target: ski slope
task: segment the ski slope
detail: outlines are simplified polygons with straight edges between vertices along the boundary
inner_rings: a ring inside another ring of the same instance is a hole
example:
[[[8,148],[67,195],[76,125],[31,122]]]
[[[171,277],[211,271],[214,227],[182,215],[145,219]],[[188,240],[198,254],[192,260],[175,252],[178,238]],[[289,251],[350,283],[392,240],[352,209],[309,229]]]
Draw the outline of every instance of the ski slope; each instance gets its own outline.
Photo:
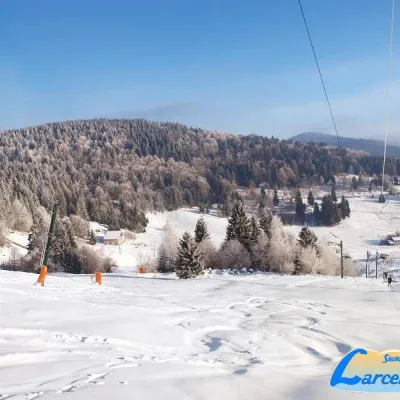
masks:
[[[97,250],[104,256],[112,258],[118,267],[120,272],[136,272],[140,264],[147,260],[156,259],[158,250],[166,234],[173,232],[179,239],[186,230],[193,234],[197,221],[201,215],[197,208],[183,208],[175,211],[160,213],[148,213],[147,216],[149,223],[146,228],[146,232],[137,234],[135,240],[126,242],[120,246],[116,246],[100,244],[96,245]],[[207,224],[211,237],[212,242],[217,246],[221,245],[225,238],[227,219],[208,214],[204,214],[203,216]]]
[[[68,399],[72,400],[105,399],[163,399],[167,400],[200,399],[214,400],[225,399],[293,399],[297,400],[324,399],[371,399],[367,395],[338,392],[328,387],[330,375],[339,359],[352,348],[361,346],[379,350],[399,347],[400,293],[396,286],[389,291],[383,282],[361,278],[346,278],[301,276],[297,277],[270,275],[210,275],[193,280],[181,281],[169,276],[118,274],[104,276],[104,284],[100,287],[93,285],[89,276],[48,276],[45,287],[33,286],[37,275],[4,271],[0,271],[0,399]]]

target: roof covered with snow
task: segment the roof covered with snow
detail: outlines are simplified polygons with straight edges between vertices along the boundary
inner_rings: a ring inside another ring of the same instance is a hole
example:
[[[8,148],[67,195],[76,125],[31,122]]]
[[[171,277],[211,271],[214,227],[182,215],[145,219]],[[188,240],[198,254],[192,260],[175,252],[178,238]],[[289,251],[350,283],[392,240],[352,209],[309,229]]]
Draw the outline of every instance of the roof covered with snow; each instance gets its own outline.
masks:
[[[120,237],[122,233],[121,231],[107,231],[105,235],[104,240],[118,240]]]

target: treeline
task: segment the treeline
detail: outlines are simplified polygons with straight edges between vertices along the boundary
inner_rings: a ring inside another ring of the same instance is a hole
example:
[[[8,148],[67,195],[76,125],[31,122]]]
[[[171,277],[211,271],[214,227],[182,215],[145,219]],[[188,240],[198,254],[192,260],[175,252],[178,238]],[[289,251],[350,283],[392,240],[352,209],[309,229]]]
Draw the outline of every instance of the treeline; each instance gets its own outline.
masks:
[[[329,182],[335,174],[351,171],[367,174],[379,174],[382,169],[382,158],[365,156],[342,148],[337,149],[317,144],[297,143],[254,135],[236,136],[197,129],[174,123],[158,123],[140,119],[134,120],[108,120],[104,119],[56,123],[3,132],[0,136],[0,219],[7,228],[29,230],[32,222],[32,211],[40,205],[49,211],[57,200],[61,216],[75,215],[109,225],[111,229],[125,228],[142,232],[147,223],[145,212],[149,210],[172,210],[184,206],[209,205],[216,202],[225,203],[238,186],[253,187],[261,184],[267,188],[296,187],[309,183]],[[394,159],[388,159],[386,169],[388,174],[397,175],[398,164]]]
[[[104,272],[113,272],[113,262],[110,258],[102,256],[99,252],[94,250],[92,246],[96,244],[96,238],[94,232],[90,230],[89,223],[78,216],[74,215],[70,217],[57,218],[53,233],[50,237],[50,248],[49,257],[47,265],[49,272],[62,272],[78,274],[92,274],[97,271]],[[14,253],[9,261],[2,264],[2,269],[17,270],[27,272],[36,272],[40,269],[50,223],[48,214],[43,207],[34,210],[32,217],[32,224],[31,231],[28,238],[28,252],[26,256],[22,256]]]
[[[218,250],[212,245],[205,221],[202,216],[198,221],[193,235],[186,231],[179,241],[170,234],[165,236],[165,241],[159,250],[157,268],[158,272],[176,272],[177,276],[182,279],[193,278],[201,274],[208,269],[233,269],[252,268],[256,270],[275,272],[294,275],[305,274],[340,275],[340,259],[327,243],[319,240],[307,225],[302,228],[297,238],[284,230],[280,218],[264,211],[257,217],[247,217],[242,202],[236,202],[234,206],[228,222],[225,241]],[[352,261],[344,259],[344,274],[351,276],[360,275],[358,269]]]
[[[307,197],[307,205],[313,207],[313,217],[312,222],[316,225],[332,226],[338,223],[343,219],[350,217],[351,211],[349,202],[343,194],[339,203],[336,193],[335,187],[332,187],[331,193],[322,197],[321,206],[315,201],[312,191],[310,190]],[[306,221],[306,212],[307,206],[303,201],[302,195],[299,189],[296,194],[295,203],[295,217],[298,222],[304,224]]]

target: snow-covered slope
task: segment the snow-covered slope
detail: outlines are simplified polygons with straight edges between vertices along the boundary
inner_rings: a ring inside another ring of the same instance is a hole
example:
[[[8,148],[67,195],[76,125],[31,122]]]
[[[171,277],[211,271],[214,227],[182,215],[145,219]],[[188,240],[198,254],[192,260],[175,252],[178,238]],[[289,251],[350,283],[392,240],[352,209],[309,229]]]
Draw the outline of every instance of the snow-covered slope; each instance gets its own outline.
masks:
[[[400,247],[390,247],[379,244],[380,239],[400,229],[400,198],[389,198],[389,202],[384,205],[377,202],[378,193],[375,193],[375,198],[365,194],[348,197],[351,209],[351,217],[346,219],[336,226],[332,227],[312,227],[318,237],[333,242],[343,241],[344,253],[349,255],[364,268],[367,250],[375,257],[376,252],[389,254],[391,258],[389,267],[400,268]],[[114,259],[122,272],[136,271],[138,263],[147,258],[154,258],[165,234],[165,228],[168,224],[175,232],[180,237],[185,230],[193,232],[200,214],[197,209],[181,209],[176,211],[163,213],[148,213],[149,223],[145,233],[137,234],[134,241],[125,243],[121,247],[98,245],[98,250]],[[207,223],[213,242],[218,246],[224,241],[227,223],[227,219],[205,214],[204,217]],[[301,226],[286,226],[285,229],[298,235]]]
[[[190,281],[180,281],[173,278],[114,274],[105,276],[103,287],[95,287],[88,276],[48,276],[45,287],[32,286],[37,276],[29,274],[0,271],[0,398],[18,400],[39,398],[48,399],[67,398],[71,400],[148,399],[178,400],[183,399],[236,399],[268,400],[287,399],[305,400],[316,399],[371,399],[367,395],[338,392],[329,387],[329,377],[339,359],[353,347],[366,347],[379,350],[398,347],[398,321],[400,317],[400,293],[395,286],[389,292],[382,282],[373,280],[301,276],[303,277],[248,275],[244,276],[214,275]]]
[[[361,265],[364,265],[368,250],[375,259],[376,252],[389,254],[391,259],[389,263],[389,267],[396,268],[400,267],[400,246],[396,246],[390,247],[379,242],[388,235],[393,234],[400,229],[400,198],[394,198],[390,195],[386,204],[380,204],[377,199],[380,193],[375,193],[372,199],[370,194],[360,194],[348,197],[351,210],[351,217],[344,220],[338,225],[331,227],[312,227],[317,236],[326,240],[333,242],[338,243],[342,240],[345,254],[349,254],[354,260],[359,261]],[[297,235],[301,227],[297,226],[284,227]]]
[[[196,208],[190,209],[183,208],[175,211],[162,213],[148,213],[147,216],[149,223],[144,233],[137,234],[135,240],[126,242],[120,246],[113,246],[100,244],[96,245],[98,249],[103,255],[111,257],[119,267],[119,272],[137,271],[137,267],[140,262],[157,256],[157,251],[167,231],[167,225],[179,238],[186,230],[193,234],[197,220],[201,215]],[[207,223],[211,238],[215,245],[219,246],[224,241],[227,222],[227,219],[211,215],[205,214],[204,217]]]

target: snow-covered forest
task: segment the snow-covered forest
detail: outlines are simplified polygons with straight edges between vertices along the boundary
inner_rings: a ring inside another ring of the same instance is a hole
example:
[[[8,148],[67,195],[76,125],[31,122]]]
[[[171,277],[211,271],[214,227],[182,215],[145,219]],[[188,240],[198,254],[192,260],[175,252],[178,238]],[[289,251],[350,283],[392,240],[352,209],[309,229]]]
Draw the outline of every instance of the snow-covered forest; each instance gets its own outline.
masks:
[[[254,187],[262,184],[265,188],[292,188],[313,183],[330,182],[335,174],[350,172],[367,176],[380,174],[382,170],[382,157],[372,157],[363,152],[349,151],[343,148],[336,149],[322,144],[293,143],[283,140],[252,135],[246,136],[234,136],[218,132],[212,132],[173,123],[159,123],[142,120],[90,120],[56,123],[2,132],[0,139],[0,179],[0,219],[7,228],[18,230],[29,230],[38,207],[42,205],[49,213],[55,201],[59,203],[60,217],[76,215],[86,220],[97,221],[116,229],[125,228],[142,232],[147,223],[144,212],[152,210],[171,210],[186,206],[205,206],[215,203],[227,204],[238,187]],[[387,159],[386,173],[391,176],[397,175],[397,160]]]

